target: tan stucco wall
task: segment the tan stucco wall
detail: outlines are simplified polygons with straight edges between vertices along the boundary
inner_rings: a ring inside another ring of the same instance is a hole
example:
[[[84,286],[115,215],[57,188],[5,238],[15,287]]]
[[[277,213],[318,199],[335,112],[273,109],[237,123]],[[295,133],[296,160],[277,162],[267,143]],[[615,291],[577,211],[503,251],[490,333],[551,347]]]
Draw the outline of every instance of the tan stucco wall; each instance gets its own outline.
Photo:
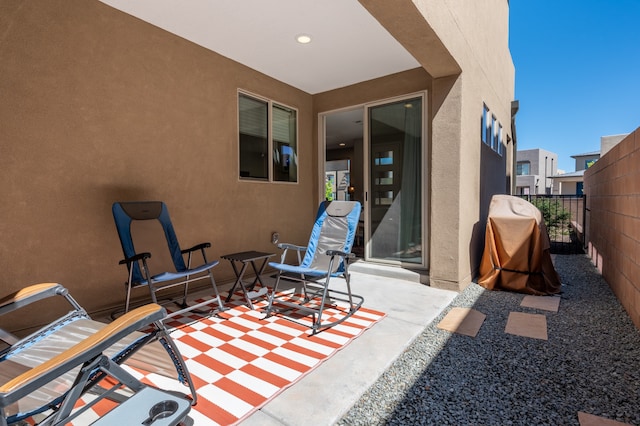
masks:
[[[463,69],[461,93],[461,157],[457,165],[460,169],[459,189],[457,193],[460,198],[458,214],[460,231],[458,243],[459,268],[457,278],[461,289],[474,277],[480,260],[484,239],[485,224],[491,195],[506,192],[505,176],[496,172],[507,168],[506,156],[502,157],[481,143],[479,125],[483,102],[502,125],[504,144],[511,135],[511,102],[514,98],[515,82],[515,73],[508,47],[508,1],[494,0],[479,2],[446,2],[449,10],[443,11],[439,1],[424,2],[426,17],[439,11],[441,18],[435,20],[434,27]]]
[[[640,128],[625,138],[585,172],[584,179],[584,187],[587,203],[587,231],[588,251],[592,261],[597,267],[630,316],[635,325],[640,329],[640,171],[637,166],[640,155]]]
[[[439,78],[435,80],[432,97],[433,117],[431,129],[432,137],[431,145],[432,159],[430,163],[431,189],[430,214],[431,219],[430,280],[432,286],[447,288],[457,290],[459,286],[458,277],[462,269],[469,270],[468,265],[461,265],[457,248],[461,237],[459,216],[460,198],[455,195],[459,189],[460,171],[459,163],[461,155],[461,119],[460,115],[461,105],[461,78],[457,76]]]
[[[110,210],[114,201],[158,199],[167,203],[183,248],[206,240],[212,243],[211,259],[222,254],[246,249],[273,250],[270,240],[271,231],[279,231],[281,241],[305,243],[317,207],[316,180],[316,151],[313,147],[311,96],[93,0],[44,0],[36,1],[2,1],[0,17],[0,189],[0,268],[3,272],[1,292],[6,293],[35,282],[52,281],[64,284],[88,311],[122,303],[127,270],[117,262],[123,258]],[[275,184],[240,181],[237,177],[237,93],[238,87],[299,109],[299,184]],[[231,279],[232,269],[222,262],[214,271],[219,282]]]

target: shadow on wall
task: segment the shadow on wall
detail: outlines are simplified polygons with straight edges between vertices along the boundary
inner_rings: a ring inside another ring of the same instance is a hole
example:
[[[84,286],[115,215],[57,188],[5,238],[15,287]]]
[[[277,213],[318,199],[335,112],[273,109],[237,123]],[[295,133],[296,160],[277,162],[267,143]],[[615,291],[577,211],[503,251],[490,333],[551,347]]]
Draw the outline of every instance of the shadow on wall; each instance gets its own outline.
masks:
[[[478,141],[481,145],[481,150],[480,159],[481,169],[479,191],[479,221],[474,224],[469,246],[469,255],[471,276],[477,279],[485,242],[485,238],[486,226],[491,198],[497,194],[505,194],[505,176],[494,172],[496,170],[506,170],[506,162],[505,155],[500,155],[491,149],[488,145]]]
[[[479,275],[479,269],[484,247],[485,238],[486,220],[477,222],[474,224],[470,241],[469,248],[470,270],[472,279],[475,283]]]
[[[108,185],[102,188],[105,201],[111,206],[114,202],[129,201],[139,201],[149,199],[150,192],[148,188],[147,189],[133,185],[121,186],[123,185],[114,185],[112,186]]]

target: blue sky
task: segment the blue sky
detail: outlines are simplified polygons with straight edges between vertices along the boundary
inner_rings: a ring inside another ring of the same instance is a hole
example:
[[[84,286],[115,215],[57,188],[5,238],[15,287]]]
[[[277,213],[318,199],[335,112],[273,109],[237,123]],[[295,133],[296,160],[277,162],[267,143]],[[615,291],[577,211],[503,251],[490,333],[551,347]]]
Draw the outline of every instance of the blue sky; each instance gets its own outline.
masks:
[[[600,136],[628,133],[640,127],[640,0],[510,0],[510,48],[516,71],[516,98],[521,105],[516,118],[518,149],[542,148],[558,154],[558,167],[568,172],[576,169],[571,155],[600,150]]]

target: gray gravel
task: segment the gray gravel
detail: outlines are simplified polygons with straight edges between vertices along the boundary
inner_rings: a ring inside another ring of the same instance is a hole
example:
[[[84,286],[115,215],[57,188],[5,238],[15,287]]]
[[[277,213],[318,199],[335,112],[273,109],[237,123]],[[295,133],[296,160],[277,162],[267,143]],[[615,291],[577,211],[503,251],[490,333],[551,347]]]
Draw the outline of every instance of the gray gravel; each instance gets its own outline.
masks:
[[[556,257],[556,267],[564,286],[558,313],[521,307],[523,294],[486,290],[473,283],[455,298],[451,305],[431,324],[344,416],[339,425],[578,425],[577,411],[584,412],[635,425],[640,425],[640,334],[604,280],[584,254]],[[475,338],[439,330],[436,326],[451,308],[456,307],[472,307],[488,316]],[[548,341],[506,334],[504,328],[510,311],[544,314],[548,320]]]

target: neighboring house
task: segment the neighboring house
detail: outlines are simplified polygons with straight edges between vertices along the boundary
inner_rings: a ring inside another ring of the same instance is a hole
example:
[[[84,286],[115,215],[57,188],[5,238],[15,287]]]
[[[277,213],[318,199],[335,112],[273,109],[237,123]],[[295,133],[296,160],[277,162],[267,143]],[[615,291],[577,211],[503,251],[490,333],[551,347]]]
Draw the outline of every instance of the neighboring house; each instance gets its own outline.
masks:
[[[617,145],[629,135],[629,133],[622,134],[605,136],[601,137],[601,144],[600,155],[603,156],[610,150]]]
[[[570,157],[575,159],[575,170],[580,171],[585,170],[593,165],[597,161],[600,159],[601,155],[600,151],[595,151],[591,152],[584,153],[573,155]]]
[[[584,177],[585,170],[589,168],[599,160],[602,155],[603,155],[625,138],[628,134],[605,136],[601,137],[601,150],[579,154],[571,156],[575,161],[575,172],[560,174],[553,176],[553,180],[554,194],[567,195],[583,195]]]
[[[554,189],[553,193],[559,195],[583,195],[583,182],[585,169],[561,174],[553,176],[553,185]]]
[[[560,174],[553,176],[554,193],[561,195],[583,195],[583,189],[584,171],[596,162],[600,157],[600,151],[594,151],[571,156],[575,161],[575,172]]]
[[[61,281],[91,311],[121,305],[126,274],[110,208],[113,201],[162,200],[168,204],[182,246],[211,241],[213,257],[245,250],[278,251],[270,242],[275,231],[283,242],[306,244],[319,202],[325,198],[325,159],[342,160],[330,152],[325,124],[334,112],[360,110],[356,123],[366,131],[348,151],[353,198],[364,203],[363,234],[365,260],[421,271],[432,286],[460,290],[474,278],[481,258],[488,205],[493,194],[509,192],[511,170],[515,170],[514,94],[515,70],[509,50],[509,1],[503,0],[472,2],[353,0],[254,2],[183,2],[68,0],[4,1],[0,18],[2,41],[0,45],[0,167],[2,191],[0,260],[5,293],[38,281]],[[214,272],[221,283],[234,278],[230,266],[222,263]],[[296,44],[293,36],[308,30],[314,39],[307,45]],[[402,55],[386,54],[389,43]],[[223,31],[210,38],[207,31]]]
[[[553,180],[551,179],[557,172],[557,167],[558,161],[557,154],[552,152],[541,149],[532,149],[528,150],[518,150],[516,155],[517,159],[516,168],[516,195],[528,195],[551,194]]]

